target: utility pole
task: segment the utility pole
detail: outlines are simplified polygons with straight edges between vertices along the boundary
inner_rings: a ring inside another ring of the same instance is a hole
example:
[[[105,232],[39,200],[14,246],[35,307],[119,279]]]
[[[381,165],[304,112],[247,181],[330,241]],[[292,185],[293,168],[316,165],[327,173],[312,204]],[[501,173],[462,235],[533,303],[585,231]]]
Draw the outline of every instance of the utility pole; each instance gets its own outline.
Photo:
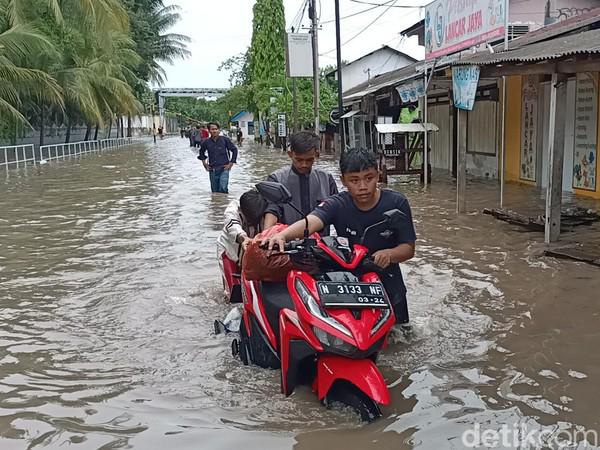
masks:
[[[151,114],[152,124],[153,132],[152,130],[153,138],[153,143],[156,144],[156,129],[154,113],[154,101],[151,105]]]
[[[295,134],[298,130],[298,112],[297,89],[297,84],[296,77],[292,77],[292,110],[293,120],[292,127]]]
[[[314,123],[314,130],[315,134],[319,135],[319,114],[320,106],[319,77],[318,44],[318,20],[316,8],[316,0],[310,0],[309,13],[309,17],[311,20],[312,48],[313,58],[313,101]]]
[[[345,139],[343,125],[343,119],[340,118],[343,114],[343,104],[342,81],[342,70],[341,47],[340,15],[339,0],[335,0],[335,13],[336,35],[336,45],[337,67],[337,76],[338,98],[338,106],[339,116],[338,123],[340,139],[340,155],[345,151]]]
[[[298,131],[298,113],[297,90],[297,82],[296,77],[292,77],[292,128],[294,134]],[[294,27],[292,27],[290,32],[294,33],[295,31]]]

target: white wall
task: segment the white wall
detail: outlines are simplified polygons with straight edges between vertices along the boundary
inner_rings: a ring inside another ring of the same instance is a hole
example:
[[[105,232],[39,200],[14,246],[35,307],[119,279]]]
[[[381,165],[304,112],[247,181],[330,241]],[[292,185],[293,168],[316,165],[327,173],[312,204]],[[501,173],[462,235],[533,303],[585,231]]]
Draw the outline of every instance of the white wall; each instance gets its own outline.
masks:
[[[371,79],[378,75],[407,66],[414,61],[405,56],[386,48],[383,48],[370,55],[365,57],[342,68],[342,75],[343,91],[346,91],[368,80],[369,75],[366,70],[370,68],[370,75]]]

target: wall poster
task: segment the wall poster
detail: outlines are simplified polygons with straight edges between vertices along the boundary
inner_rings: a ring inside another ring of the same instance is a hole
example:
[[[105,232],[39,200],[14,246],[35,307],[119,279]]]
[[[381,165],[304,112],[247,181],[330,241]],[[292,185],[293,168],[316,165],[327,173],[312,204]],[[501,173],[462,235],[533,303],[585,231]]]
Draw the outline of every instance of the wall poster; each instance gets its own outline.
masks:
[[[596,73],[578,73],[576,80],[576,92],[575,109],[573,174],[573,188],[596,191],[597,158],[597,133],[598,111],[598,79]]]
[[[537,148],[538,110],[539,79],[537,75],[531,75],[523,77],[522,96],[521,152],[520,157],[520,179],[536,182]]]

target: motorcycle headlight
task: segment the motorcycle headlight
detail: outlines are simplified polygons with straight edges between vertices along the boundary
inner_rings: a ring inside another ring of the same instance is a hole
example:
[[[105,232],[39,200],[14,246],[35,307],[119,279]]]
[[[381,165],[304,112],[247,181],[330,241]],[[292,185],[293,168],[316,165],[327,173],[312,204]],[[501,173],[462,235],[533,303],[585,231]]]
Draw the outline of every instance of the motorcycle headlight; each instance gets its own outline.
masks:
[[[345,341],[338,337],[332,335],[317,327],[313,326],[312,328],[314,333],[317,338],[324,346],[337,351],[341,353],[352,353],[356,348],[355,346]]]
[[[333,318],[327,315],[327,314],[320,306],[303,282],[298,277],[295,281],[295,288],[303,302],[311,314],[349,337],[352,337],[351,332],[343,325]]]
[[[378,320],[375,324],[370,332],[371,336],[375,334],[389,318],[391,314],[391,307],[389,308],[383,309],[381,314]]]

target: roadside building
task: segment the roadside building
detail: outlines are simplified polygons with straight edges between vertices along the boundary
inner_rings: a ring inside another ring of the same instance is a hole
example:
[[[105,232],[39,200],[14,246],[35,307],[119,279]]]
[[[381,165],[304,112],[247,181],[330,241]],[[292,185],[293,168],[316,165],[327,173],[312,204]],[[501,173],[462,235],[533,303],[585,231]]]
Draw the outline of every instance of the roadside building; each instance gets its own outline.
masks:
[[[597,163],[599,107],[598,84],[600,68],[600,7],[582,15],[551,25],[511,42],[508,51],[476,55],[459,60],[455,65],[479,65],[483,77],[506,77],[507,89],[505,119],[505,150],[503,160],[506,180],[547,189],[546,214],[546,242],[556,241],[560,233],[560,216],[562,192],[567,191],[577,195],[600,199],[600,184],[597,180]]]
[[[383,45],[382,47],[364,55],[357,59],[343,65],[342,68],[342,80],[344,92],[364,83],[368,83],[379,75],[404,67],[417,61],[410,56],[387,45]],[[337,79],[337,69],[329,72],[325,76]]]
[[[398,123],[403,108],[414,108],[419,106],[424,120],[424,100],[413,98],[408,101],[403,100],[400,94],[403,89],[409,89],[420,77],[425,82],[425,71],[428,71],[427,98],[427,121],[436,124],[440,131],[432,134],[428,145],[431,149],[431,166],[435,169],[456,174],[457,166],[457,115],[453,103],[451,65],[461,58],[470,57],[474,51],[487,53],[489,46],[483,45],[440,57],[433,61],[416,61],[409,65],[389,72],[373,76],[369,80],[348,88],[344,79],[344,104],[351,110],[344,115],[343,125],[346,132],[346,144],[350,146],[361,145],[374,146],[376,138],[372,132],[375,123]],[[501,177],[499,160],[503,143],[502,132],[503,121],[502,112],[501,78],[482,76],[479,81],[474,109],[467,113],[467,172],[470,177],[496,179]],[[550,23],[560,27],[594,14],[592,9],[599,4],[598,0],[527,0],[510,0],[508,38],[513,42],[535,42],[542,38],[543,33],[536,31]],[[400,32],[408,37],[417,36],[421,45],[425,45],[425,22],[423,20]],[[498,37],[490,43],[496,44],[495,51],[501,51],[503,37]]]
[[[241,111],[231,117],[230,122],[235,123],[237,128],[242,130],[243,134],[245,140],[254,140],[254,117],[253,113],[246,111]]]

